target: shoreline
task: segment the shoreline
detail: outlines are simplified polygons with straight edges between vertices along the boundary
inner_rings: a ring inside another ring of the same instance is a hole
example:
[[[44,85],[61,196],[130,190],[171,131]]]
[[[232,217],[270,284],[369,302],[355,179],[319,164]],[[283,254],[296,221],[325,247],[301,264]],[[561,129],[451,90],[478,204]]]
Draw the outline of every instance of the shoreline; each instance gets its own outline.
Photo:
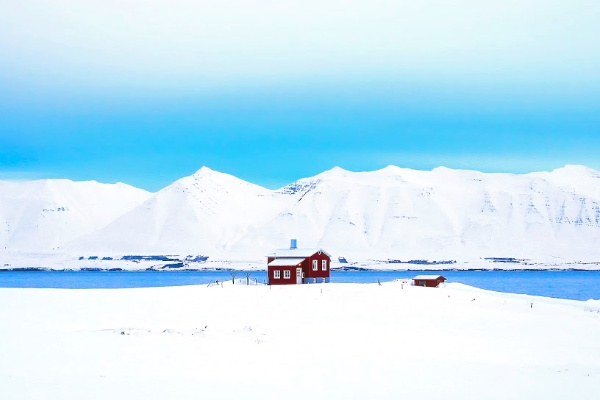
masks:
[[[43,267],[23,267],[7,268],[0,268],[0,273],[7,272],[98,272],[102,273],[111,272],[147,272],[170,273],[203,272],[226,272],[230,271],[249,272],[266,272],[266,269],[252,268],[208,267],[202,268],[160,268],[150,267],[142,269],[110,268],[97,268],[93,267],[71,268],[62,268],[58,269]],[[585,268],[560,268],[556,267],[544,268],[379,268],[357,267],[332,267],[330,271],[341,272],[427,272],[442,272],[446,271],[463,272],[596,272],[600,273],[600,268],[589,269]],[[600,266],[595,263],[592,265]]]
[[[257,271],[266,270],[266,258],[239,255],[225,258],[196,254],[150,254],[140,255],[132,254],[76,255],[58,252],[54,253],[38,253],[4,252],[0,251],[0,271],[155,271]],[[342,257],[332,257],[331,270],[368,271],[537,271],[552,271],[556,270],[577,271],[600,271],[600,260],[589,258],[564,258],[549,256],[542,258],[508,257],[482,257],[454,258],[431,255],[427,257],[385,258],[372,258],[365,256],[360,258]]]

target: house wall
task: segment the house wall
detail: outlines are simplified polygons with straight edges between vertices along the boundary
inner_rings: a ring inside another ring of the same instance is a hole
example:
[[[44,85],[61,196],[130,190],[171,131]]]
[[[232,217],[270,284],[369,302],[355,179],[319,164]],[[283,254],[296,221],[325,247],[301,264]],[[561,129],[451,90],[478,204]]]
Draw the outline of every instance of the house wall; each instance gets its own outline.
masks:
[[[436,280],[414,280],[414,286],[437,287],[440,283],[444,283],[444,279],[438,279]]]
[[[268,280],[270,285],[279,285],[292,284],[296,284],[296,267],[268,267]],[[284,279],[284,271],[289,269],[290,273],[290,279]],[[280,270],[280,279],[274,279],[274,271]]]
[[[326,281],[329,281],[331,264],[331,259],[326,254],[322,253],[316,253],[309,257],[302,263],[305,281],[308,279],[312,281],[311,277],[312,278],[317,278],[317,282],[321,282],[321,278],[326,278]],[[313,260],[317,260],[318,267],[317,271],[313,271],[312,266]],[[322,271],[322,263],[323,259],[327,261],[327,267],[326,271]]]

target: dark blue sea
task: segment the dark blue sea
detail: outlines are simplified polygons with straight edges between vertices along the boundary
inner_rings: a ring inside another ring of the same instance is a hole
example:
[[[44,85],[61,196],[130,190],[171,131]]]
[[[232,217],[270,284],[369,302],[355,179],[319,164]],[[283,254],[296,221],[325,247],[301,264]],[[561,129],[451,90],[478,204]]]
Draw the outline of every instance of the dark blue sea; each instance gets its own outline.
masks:
[[[331,281],[343,283],[373,283],[390,281],[396,279],[409,279],[421,273],[428,274],[440,274],[446,277],[449,282],[458,282],[488,290],[577,300],[600,299],[600,271],[426,271],[342,271],[331,270]],[[128,288],[197,285],[232,279],[231,273],[235,274],[236,284],[246,283],[246,271],[179,271],[163,272],[145,271],[137,272],[115,271],[64,271],[1,271],[0,276],[0,288],[62,288],[77,289],[100,288]],[[255,271],[250,273],[249,279],[262,284],[266,281],[266,271]]]

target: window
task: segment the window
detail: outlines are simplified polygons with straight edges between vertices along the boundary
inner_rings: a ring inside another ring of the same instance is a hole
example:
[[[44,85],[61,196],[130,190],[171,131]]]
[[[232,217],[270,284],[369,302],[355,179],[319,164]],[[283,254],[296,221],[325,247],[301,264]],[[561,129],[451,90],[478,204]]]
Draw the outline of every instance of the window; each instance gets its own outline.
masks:
[[[284,279],[290,279],[290,277],[291,275],[289,270],[284,270]]]
[[[274,270],[274,279],[280,279],[280,272],[282,271],[278,270]]]
[[[326,271],[327,269],[327,262],[326,260],[322,260],[322,271]]]
[[[318,260],[313,260],[312,263],[312,269],[313,271],[317,271],[318,269]]]

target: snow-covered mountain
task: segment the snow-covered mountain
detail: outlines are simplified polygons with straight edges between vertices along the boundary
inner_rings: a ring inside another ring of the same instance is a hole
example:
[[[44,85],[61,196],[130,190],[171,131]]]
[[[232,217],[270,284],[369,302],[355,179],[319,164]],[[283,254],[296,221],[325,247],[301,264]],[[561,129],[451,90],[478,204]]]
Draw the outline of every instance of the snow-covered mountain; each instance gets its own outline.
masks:
[[[100,230],[75,240],[64,247],[68,251],[124,254],[141,253],[205,254],[214,258],[233,259],[260,258],[273,249],[286,246],[290,238],[298,238],[300,246],[325,248],[329,253],[360,259],[419,259],[440,260],[488,257],[509,257],[563,261],[600,260],[600,172],[585,167],[569,166],[554,171],[525,174],[495,174],[439,168],[427,172],[390,166],[374,172],[352,172],[336,168],[273,191],[206,168],[189,177],[181,179],[153,195],[149,199]]]
[[[62,245],[76,238],[93,232],[104,226],[126,212],[137,206],[149,197],[150,193],[122,183],[112,184],[104,184],[93,181],[80,182],[58,179],[60,180],[39,180],[23,182],[0,181],[0,250],[15,251],[44,252]]]
[[[334,252],[359,257],[363,249],[374,258],[419,259],[448,259],[482,257],[546,258],[550,256],[577,258],[592,253],[598,254],[600,235],[600,212],[598,190],[600,186],[600,174],[592,170],[576,167],[569,167],[549,173],[538,173],[523,175],[494,174],[438,168],[431,171],[418,171],[390,166],[376,172],[356,173],[335,169],[309,179],[297,182],[303,197],[278,219],[290,219],[287,223],[297,227],[311,226],[309,238],[298,235],[303,241],[314,242]],[[275,227],[282,224],[274,219],[268,226]]]
[[[180,179],[155,194],[145,202],[97,232],[74,241],[66,248],[86,251],[125,254],[203,253],[213,255],[217,253],[227,254],[234,245],[260,225],[274,217],[277,213],[280,206],[270,190],[244,181],[230,175],[214,171],[204,167],[193,175]]]

